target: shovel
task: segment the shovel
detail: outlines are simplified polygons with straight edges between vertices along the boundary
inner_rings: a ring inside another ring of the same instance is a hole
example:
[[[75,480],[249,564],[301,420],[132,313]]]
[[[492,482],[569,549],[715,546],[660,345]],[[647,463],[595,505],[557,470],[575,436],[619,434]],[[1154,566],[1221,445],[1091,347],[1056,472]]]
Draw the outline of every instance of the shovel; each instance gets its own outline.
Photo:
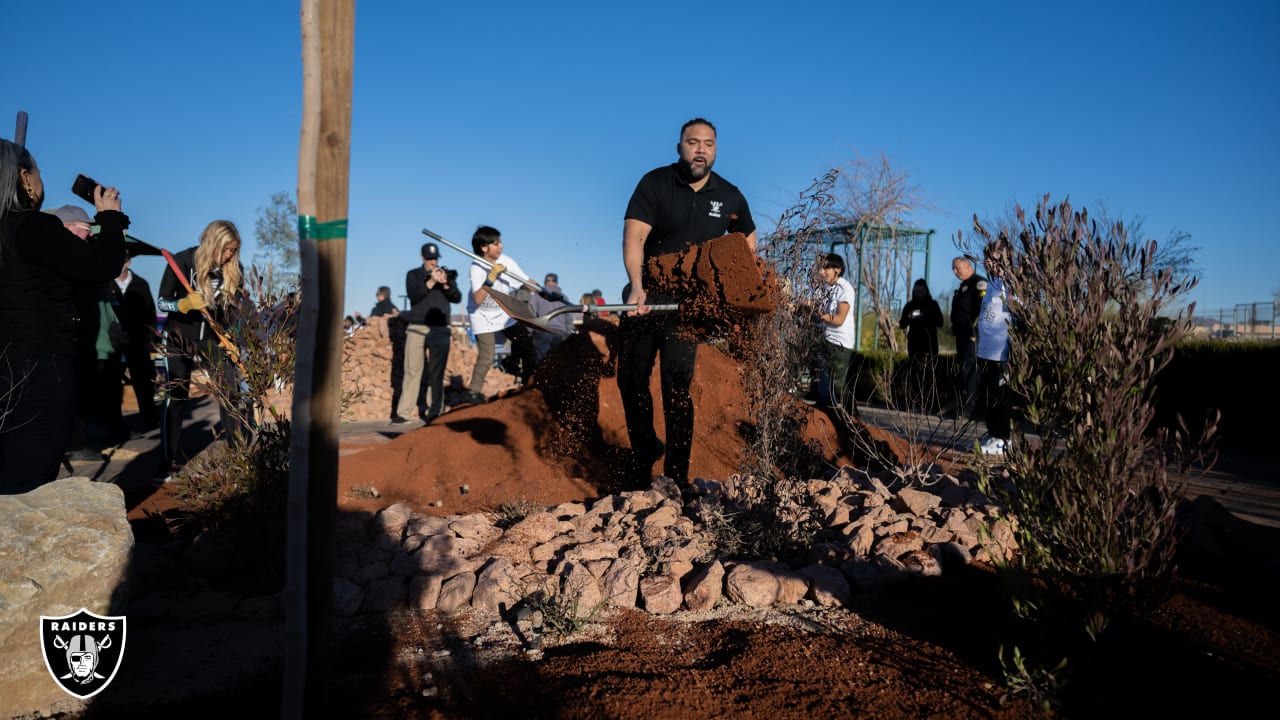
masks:
[[[521,323],[546,332],[551,332],[549,321],[562,314],[575,313],[626,312],[635,310],[640,306],[633,304],[595,305],[571,305],[554,310],[541,316],[536,316],[527,302],[489,287],[487,292],[509,316]],[[422,233],[450,247],[486,267],[492,267],[492,263],[470,252],[458,245],[427,229],[423,229]],[[533,281],[505,270],[504,274],[518,283],[527,285],[539,291],[544,289]],[[679,309],[679,304],[652,304],[648,306],[653,312],[671,312]]]
[[[540,316],[535,316],[528,303],[511,295],[495,290],[491,287],[487,289],[489,295],[511,317],[521,323],[542,331],[551,332],[550,320],[562,314],[577,313],[625,312],[636,310],[639,306],[634,304],[572,305],[558,308]],[[648,306],[653,312],[668,312],[678,310],[679,304],[653,304]]]

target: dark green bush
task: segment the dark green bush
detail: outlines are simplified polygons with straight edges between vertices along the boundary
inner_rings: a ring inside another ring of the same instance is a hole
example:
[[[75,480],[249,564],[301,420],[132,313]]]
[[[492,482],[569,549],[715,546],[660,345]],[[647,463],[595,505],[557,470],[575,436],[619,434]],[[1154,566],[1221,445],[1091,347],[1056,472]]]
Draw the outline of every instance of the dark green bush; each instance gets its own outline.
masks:
[[[1178,342],[1171,362],[1156,376],[1156,427],[1178,428],[1177,416],[1181,415],[1193,435],[1203,430],[1205,417],[1214,409],[1222,412],[1217,434],[1224,448],[1251,450],[1269,449],[1274,442],[1274,413],[1280,402],[1280,343],[1259,341],[1231,342],[1198,339]]]

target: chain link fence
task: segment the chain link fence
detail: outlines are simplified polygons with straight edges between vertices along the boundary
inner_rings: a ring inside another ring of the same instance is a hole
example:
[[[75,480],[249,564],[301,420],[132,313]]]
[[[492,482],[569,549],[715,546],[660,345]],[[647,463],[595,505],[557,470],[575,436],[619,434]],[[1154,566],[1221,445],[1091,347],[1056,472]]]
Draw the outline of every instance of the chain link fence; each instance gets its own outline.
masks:
[[[1194,318],[1194,335],[1202,337],[1229,340],[1280,340],[1280,334],[1277,330],[1277,317],[1280,307],[1276,301],[1257,302],[1236,304],[1232,307],[1207,310],[1197,308]]]

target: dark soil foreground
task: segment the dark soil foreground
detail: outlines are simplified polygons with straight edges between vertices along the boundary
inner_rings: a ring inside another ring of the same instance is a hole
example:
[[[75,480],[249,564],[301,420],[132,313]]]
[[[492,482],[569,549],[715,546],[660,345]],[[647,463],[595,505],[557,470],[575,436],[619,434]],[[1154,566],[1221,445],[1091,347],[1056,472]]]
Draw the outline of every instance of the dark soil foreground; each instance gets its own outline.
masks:
[[[998,647],[1028,633],[1013,618],[994,575],[977,567],[938,578],[913,582],[875,596],[859,596],[850,609],[778,608],[770,610],[718,609],[714,615],[686,613],[660,618],[635,610],[606,612],[580,633],[557,643],[549,637],[537,651],[526,651],[509,625],[480,623],[469,614],[451,616],[403,611],[342,626],[325,716],[340,718],[769,718],[1020,718],[1041,716],[1034,704],[1006,695],[997,657]],[[1243,561],[1202,568],[1179,581],[1174,595],[1149,614],[1111,626],[1101,643],[1067,670],[1070,683],[1060,694],[1057,716],[1073,718],[1218,716],[1243,711],[1267,713],[1280,671],[1276,584],[1270,571]],[[164,705],[89,709],[84,718],[253,718],[279,715],[280,672],[259,674],[248,687]],[[1240,526],[1236,538],[1277,551],[1276,531]]]
[[[343,621],[338,630],[326,716],[341,718],[788,718],[864,717],[1021,718],[1041,715],[1036,705],[1008,690],[998,657],[1001,646],[1033,651],[1042,645],[1035,631],[1015,618],[999,580],[991,570],[974,565],[856,597],[848,609],[789,606],[766,611],[735,607],[660,617],[633,610],[604,610],[583,631],[564,639],[547,636],[536,650],[529,650],[510,625],[461,614],[403,611]],[[1203,496],[1196,504],[1198,542],[1186,544],[1173,594],[1152,611],[1134,619],[1115,621],[1097,646],[1082,642],[1062,676],[1070,681],[1058,696],[1058,716],[1074,718],[1218,715],[1248,709],[1268,713],[1280,675],[1280,590],[1275,561],[1280,555],[1280,528],[1245,523]],[[584,441],[583,465],[547,460],[546,404],[536,387],[484,405],[464,408],[385,443],[348,445],[340,463],[340,505],[346,510],[371,510],[399,500],[434,515],[496,509],[497,503],[532,500],[549,505],[589,498],[617,489],[618,479],[594,480],[627,452],[613,385],[595,375],[600,433]],[[280,661],[245,685],[158,706],[139,696],[125,706],[104,702],[90,708],[85,718],[247,718],[279,716],[281,692]],[[698,374],[725,382],[703,384],[696,399],[704,428],[694,445],[694,475],[726,472],[729,450],[739,446],[732,375],[721,354],[700,352]],[[166,501],[163,489],[132,509],[139,528]],[[383,496],[374,502],[352,488],[375,484]],[[184,684],[189,678],[165,675],[157,659],[157,682]],[[217,656],[209,663],[235,663],[235,658]]]

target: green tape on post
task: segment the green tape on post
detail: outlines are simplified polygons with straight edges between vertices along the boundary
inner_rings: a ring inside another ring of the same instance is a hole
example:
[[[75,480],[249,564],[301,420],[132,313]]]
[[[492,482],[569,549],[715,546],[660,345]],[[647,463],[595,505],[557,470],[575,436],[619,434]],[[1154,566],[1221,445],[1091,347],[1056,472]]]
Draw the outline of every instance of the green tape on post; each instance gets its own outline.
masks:
[[[343,219],[322,223],[317,222],[315,216],[299,216],[298,224],[299,230],[299,236],[301,240],[314,240],[321,241],[347,238],[347,220]]]

